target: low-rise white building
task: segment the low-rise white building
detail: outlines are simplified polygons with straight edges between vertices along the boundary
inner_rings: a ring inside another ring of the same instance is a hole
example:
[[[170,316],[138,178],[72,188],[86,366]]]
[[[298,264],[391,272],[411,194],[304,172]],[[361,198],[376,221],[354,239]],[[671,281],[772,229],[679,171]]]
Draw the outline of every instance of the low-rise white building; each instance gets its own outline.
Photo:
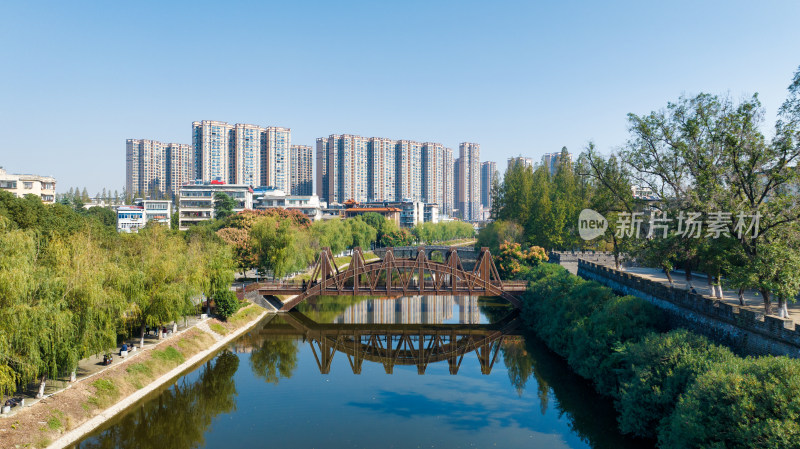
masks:
[[[422,202],[405,199],[401,201],[373,201],[360,204],[363,207],[373,207],[396,208],[400,210],[399,227],[412,228],[424,222],[439,223],[439,212],[438,205],[434,203],[426,204]]]
[[[253,208],[253,190],[249,185],[225,184],[217,181],[210,182],[181,185],[179,196],[179,229],[184,230],[203,221],[215,218],[214,209],[214,194],[219,193],[225,193],[236,201],[235,212]]]
[[[145,200],[136,200],[134,204],[142,206],[145,213],[145,218],[147,222],[154,221],[166,226],[170,228],[171,222],[171,216],[172,202],[169,200],[152,200],[149,199]]]
[[[0,166],[0,189],[8,191],[21,198],[28,194],[32,194],[41,198],[42,202],[49,204],[53,204],[55,200],[56,179],[51,177],[27,174],[11,174],[9,173]]]
[[[117,228],[118,232],[125,232],[129,233],[133,232],[137,232],[146,225],[145,212],[143,206],[134,206],[126,205],[117,207]]]
[[[117,228],[118,232],[137,232],[149,222],[156,222],[167,227],[171,226],[171,200],[164,200],[134,199],[134,205],[125,205],[116,207],[117,217]]]
[[[287,195],[282,189],[260,188],[255,190],[254,209],[260,209],[281,208],[289,210],[294,210],[304,214],[313,221],[321,220],[322,216],[322,208],[318,195]]]

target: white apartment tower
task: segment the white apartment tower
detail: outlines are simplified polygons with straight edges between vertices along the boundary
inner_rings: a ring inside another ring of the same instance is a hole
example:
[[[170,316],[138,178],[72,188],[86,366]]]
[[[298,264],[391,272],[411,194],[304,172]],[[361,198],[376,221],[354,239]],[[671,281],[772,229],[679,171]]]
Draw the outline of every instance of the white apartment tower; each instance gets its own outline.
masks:
[[[288,192],[290,191],[291,141],[291,130],[288,128],[271,126],[267,127],[262,137],[262,168],[261,185],[273,187]]]
[[[460,156],[456,163],[456,178],[455,183],[456,189],[456,200],[457,206],[463,219],[469,221],[474,221],[480,219],[481,182],[480,177],[480,144],[464,142],[459,145],[459,152]]]
[[[199,122],[192,122],[192,138],[194,150],[196,177],[204,181],[218,181],[229,183],[231,176],[231,155],[235,150],[233,144],[234,138],[233,134],[234,126],[224,122],[204,120]]]
[[[313,165],[314,159],[312,147],[301,145],[291,145],[291,162],[290,173],[291,195],[312,195],[313,191]]]
[[[194,166],[191,148],[189,144],[167,143],[146,139],[126,139],[126,190],[131,194],[154,195],[177,192],[179,186],[194,179]]]
[[[370,138],[371,151],[369,153],[369,164],[368,169],[369,175],[368,192],[368,196],[371,201],[394,201],[398,199],[396,195],[396,149],[397,143],[395,140],[384,138]]]
[[[193,142],[196,179],[204,182],[221,181],[229,184],[276,187],[285,191],[290,190],[291,132],[289,128],[275,127],[265,127],[249,124],[234,124],[218,121],[203,120],[192,124],[192,138]]]
[[[230,166],[230,175],[227,182],[231,184],[237,184],[255,186],[259,186],[261,181],[262,163],[262,136],[266,129],[257,125],[245,124],[235,124],[234,127],[233,151],[229,154]]]
[[[405,140],[400,140],[397,146],[396,166],[397,180],[397,193],[400,200],[405,199],[418,200],[422,200],[422,143]]]
[[[406,200],[436,204],[443,213],[450,214],[453,209],[454,182],[452,150],[438,143],[424,143],[408,140],[396,140],[378,137],[367,138],[353,135],[331,135],[326,138],[318,138],[316,142],[316,192],[320,200],[333,204],[353,200],[360,202]]]
[[[443,213],[450,215],[453,207],[452,203],[453,171],[452,149],[444,147],[442,144],[426,142],[423,146],[421,170],[422,168],[422,200],[427,203],[433,203],[438,204],[441,208]]]

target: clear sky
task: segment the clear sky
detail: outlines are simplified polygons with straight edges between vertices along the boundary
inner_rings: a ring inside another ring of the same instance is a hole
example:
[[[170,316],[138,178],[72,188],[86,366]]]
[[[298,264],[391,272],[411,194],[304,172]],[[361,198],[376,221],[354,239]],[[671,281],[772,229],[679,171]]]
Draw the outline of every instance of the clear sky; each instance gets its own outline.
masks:
[[[682,94],[719,93],[738,98],[758,92],[770,123],[800,62],[800,1],[784,1],[474,2],[472,1],[281,2],[192,1],[64,2],[4,1],[0,7],[0,164],[10,171],[56,176],[59,191],[86,185],[92,195],[104,187],[121,190],[125,179],[125,138],[142,138],[191,144],[191,121],[204,119],[291,127],[293,144],[314,145],[315,138],[340,133],[441,142],[457,151],[459,141],[480,142],[482,160],[495,160],[502,171],[509,156],[524,155],[536,158],[565,146],[577,154],[592,139],[604,153],[623,145],[627,137],[626,115],[659,109]]]

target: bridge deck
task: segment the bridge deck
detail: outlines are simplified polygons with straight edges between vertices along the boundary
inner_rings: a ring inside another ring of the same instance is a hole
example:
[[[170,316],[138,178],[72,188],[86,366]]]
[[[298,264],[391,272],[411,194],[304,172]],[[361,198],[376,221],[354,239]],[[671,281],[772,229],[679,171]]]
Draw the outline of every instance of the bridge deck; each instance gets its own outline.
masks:
[[[352,286],[347,286],[340,289],[333,287],[324,289],[322,294],[333,296],[340,295],[376,295],[405,294],[433,295],[444,296],[459,296],[480,294],[486,291],[479,287],[470,289],[465,287],[450,288],[446,287],[436,288],[433,284],[425,285],[420,291],[418,286],[413,285],[406,288],[394,287],[389,290],[384,286],[379,286],[372,288],[361,286],[357,290]],[[276,296],[281,295],[301,295],[311,286],[293,283],[261,283],[258,288],[259,294]],[[523,281],[510,281],[502,283],[502,288],[505,292],[514,293],[524,292],[527,288],[527,283]]]

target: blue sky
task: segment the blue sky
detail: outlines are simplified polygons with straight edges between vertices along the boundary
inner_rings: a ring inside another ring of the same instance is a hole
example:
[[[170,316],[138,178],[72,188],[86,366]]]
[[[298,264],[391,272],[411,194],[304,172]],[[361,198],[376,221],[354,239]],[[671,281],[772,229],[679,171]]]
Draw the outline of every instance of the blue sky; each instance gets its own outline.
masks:
[[[344,133],[441,142],[455,149],[461,141],[480,142],[482,160],[495,160],[502,170],[509,155],[537,157],[565,146],[579,153],[591,139],[606,153],[623,144],[627,137],[626,113],[644,114],[684,95],[709,92],[740,98],[758,91],[770,124],[800,63],[800,3],[792,1],[616,2],[438,2],[432,1],[374,2],[45,2],[15,1],[0,5],[0,164],[10,171],[56,175],[59,191],[86,185],[92,194],[104,187],[121,190],[124,183],[124,139],[145,138],[190,144],[191,121],[206,119],[291,127],[293,143],[313,145],[315,137]]]

